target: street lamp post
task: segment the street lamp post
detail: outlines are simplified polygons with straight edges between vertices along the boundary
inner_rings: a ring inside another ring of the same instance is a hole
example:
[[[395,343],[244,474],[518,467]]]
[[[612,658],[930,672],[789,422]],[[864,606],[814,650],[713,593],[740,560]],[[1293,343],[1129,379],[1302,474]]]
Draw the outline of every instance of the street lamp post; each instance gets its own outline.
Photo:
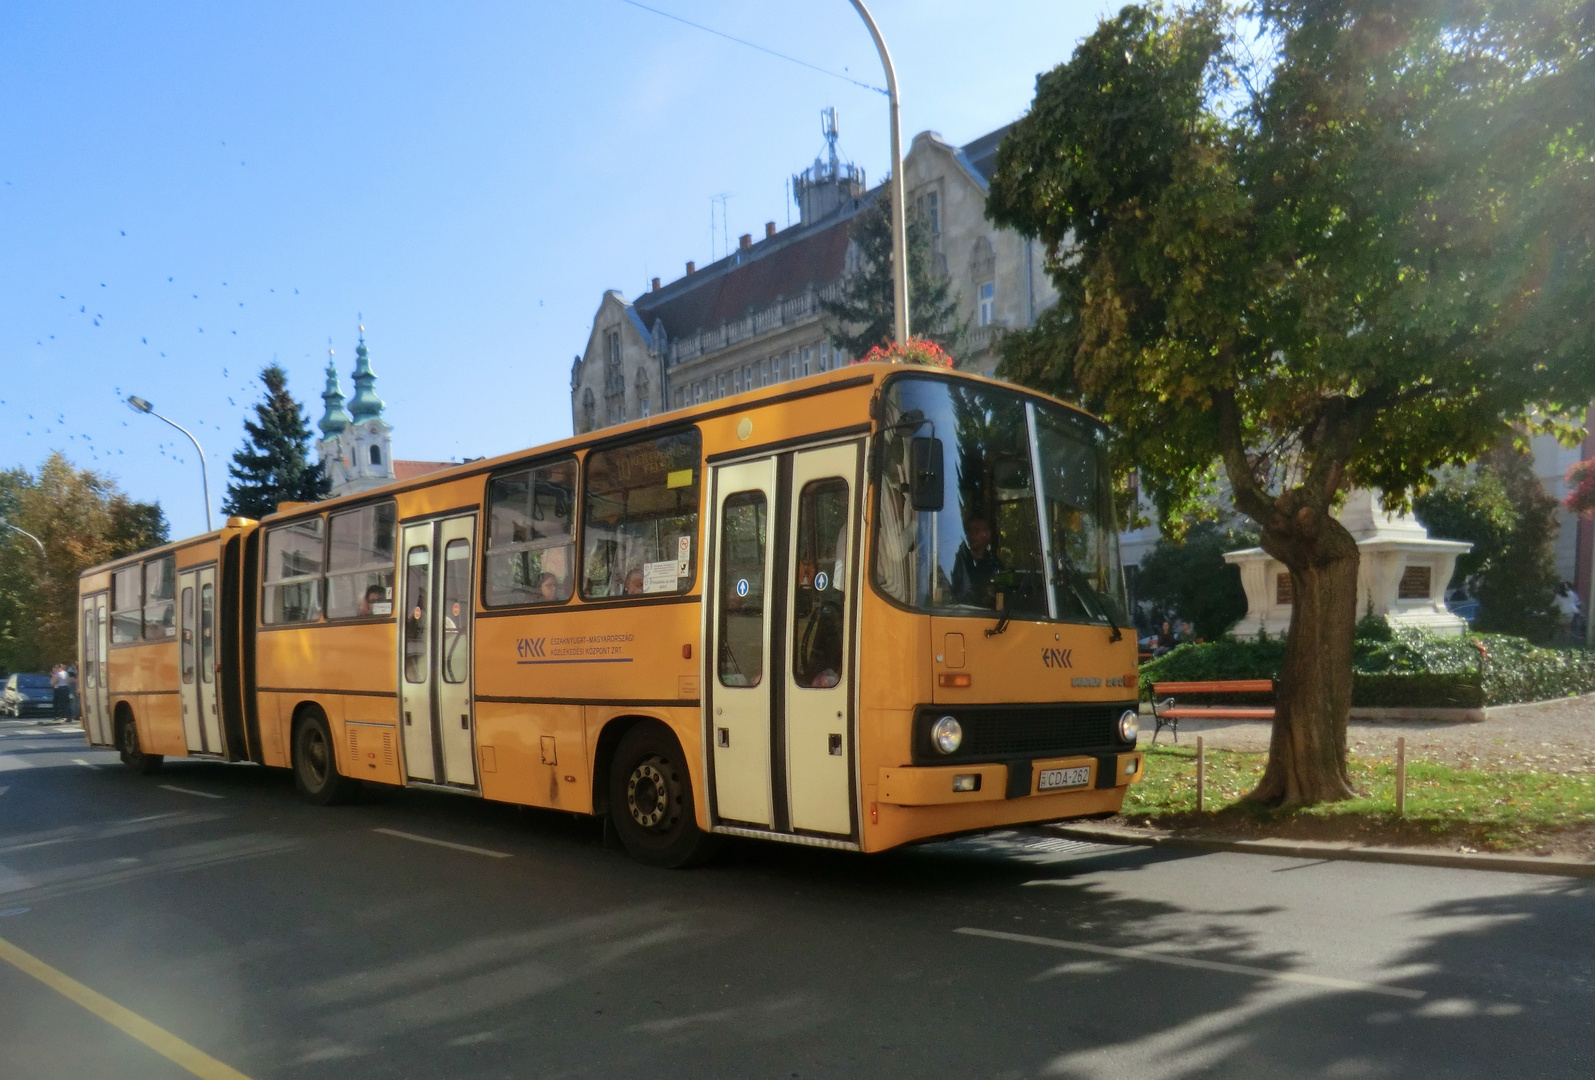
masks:
[[[867,26],[877,48],[885,73],[888,88],[891,144],[891,175],[892,259],[894,302],[894,333],[897,344],[905,344],[910,334],[904,186],[902,163],[898,92],[894,67],[887,47],[875,21],[862,0],[850,0]]]
[[[25,536],[36,544],[41,552],[41,557],[47,554],[45,547],[40,539],[29,532],[12,524],[3,517],[0,517],[0,527],[6,528]]]
[[[135,395],[128,398],[127,403],[136,411],[154,416],[180,431],[191,440],[198,454],[202,472],[202,482],[204,495],[206,522],[206,532],[212,531],[211,509],[208,486],[208,471],[203,450],[195,436],[176,422],[154,411],[150,402]]]

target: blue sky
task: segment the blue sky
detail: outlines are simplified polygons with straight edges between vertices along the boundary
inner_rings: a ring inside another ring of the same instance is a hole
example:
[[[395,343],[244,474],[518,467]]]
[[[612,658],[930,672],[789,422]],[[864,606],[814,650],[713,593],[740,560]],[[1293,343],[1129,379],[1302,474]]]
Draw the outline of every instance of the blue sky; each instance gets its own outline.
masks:
[[[195,452],[175,431],[121,403],[135,392],[199,436],[210,463],[213,505],[219,504],[246,408],[260,396],[253,376],[276,357],[315,421],[330,336],[346,392],[360,312],[399,457],[440,460],[504,452],[569,435],[568,372],[606,287],[637,295],[651,276],[679,277],[687,260],[711,260],[711,199],[725,192],[730,236],[789,221],[785,181],[822,150],[818,111],[839,108],[842,150],[877,183],[889,168],[885,97],[614,0],[453,5],[327,3],[103,5],[8,0],[0,12],[0,344],[0,467],[37,465],[53,449],[112,476],[136,498],[161,501],[178,537],[204,528]],[[1079,2],[878,0],[871,6],[898,63],[905,141],[926,128],[963,143],[1020,116],[1038,73],[1064,60],[1106,7]],[[649,0],[649,5],[879,86],[885,84],[869,37],[846,0],[803,5],[705,0]]]

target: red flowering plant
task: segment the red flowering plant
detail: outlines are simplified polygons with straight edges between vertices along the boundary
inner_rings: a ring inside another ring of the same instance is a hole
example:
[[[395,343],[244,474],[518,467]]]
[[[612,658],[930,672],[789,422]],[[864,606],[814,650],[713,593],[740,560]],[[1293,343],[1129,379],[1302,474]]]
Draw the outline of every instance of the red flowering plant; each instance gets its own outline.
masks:
[[[925,339],[910,337],[906,342],[877,345],[853,363],[873,363],[877,362],[914,364],[951,369],[955,364],[953,356],[935,342]]]
[[[1576,463],[1569,471],[1567,477],[1569,492],[1564,503],[1567,509],[1576,514],[1595,513],[1595,458]]]

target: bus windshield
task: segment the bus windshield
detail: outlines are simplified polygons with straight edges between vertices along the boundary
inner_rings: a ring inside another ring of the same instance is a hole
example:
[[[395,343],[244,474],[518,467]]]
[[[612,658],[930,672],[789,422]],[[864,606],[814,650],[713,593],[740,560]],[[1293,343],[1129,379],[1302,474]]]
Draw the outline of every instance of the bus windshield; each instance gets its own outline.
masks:
[[[887,387],[880,435],[874,578],[880,591],[908,607],[945,614],[998,614],[1013,618],[1124,626],[1126,621],[1118,541],[1100,425],[1076,413],[1001,388],[914,375],[895,379]],[[925,453],[940,450],[944,486],[942,509],[915,511],[909,485],[914,439]]]

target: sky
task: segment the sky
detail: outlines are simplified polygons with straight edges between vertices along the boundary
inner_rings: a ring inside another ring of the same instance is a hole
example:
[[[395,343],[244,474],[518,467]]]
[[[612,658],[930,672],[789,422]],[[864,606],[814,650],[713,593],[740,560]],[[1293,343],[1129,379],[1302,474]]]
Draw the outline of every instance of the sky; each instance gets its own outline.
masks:
[[[177,538],[205,528],[197,454],[182,434],[124,404],[137,393],[204,445],[216,520],[263,366],[278,361],[314,424],[330,346],[346,394],[361,322],[399,458],[445,460],[503,453],[570,435],[569,374],[606,288],[635,298],[655,275],[668,281],[725,253],[717,195],[730,238],[795,221],[786,181],[823,151],[819,111],[838,108],[841,152],[877,184],[889,171],[888,111],[884,79],[871,39],[847,0],[799,5],[720,0],[598,0],[491,3],[88,4],[7,0],[0,9],[0,468],[35,468],[53,451],[110,476],[135,499],[161,502]],[[1109,5],[1041,0],[877,0],[870,6],[897,64],[905,149],[915,133],[931,129],[960,145],[1020,117],[1039,74],[1064,61]],[[662,11],[835,73],[825,74],[658,14]]]

